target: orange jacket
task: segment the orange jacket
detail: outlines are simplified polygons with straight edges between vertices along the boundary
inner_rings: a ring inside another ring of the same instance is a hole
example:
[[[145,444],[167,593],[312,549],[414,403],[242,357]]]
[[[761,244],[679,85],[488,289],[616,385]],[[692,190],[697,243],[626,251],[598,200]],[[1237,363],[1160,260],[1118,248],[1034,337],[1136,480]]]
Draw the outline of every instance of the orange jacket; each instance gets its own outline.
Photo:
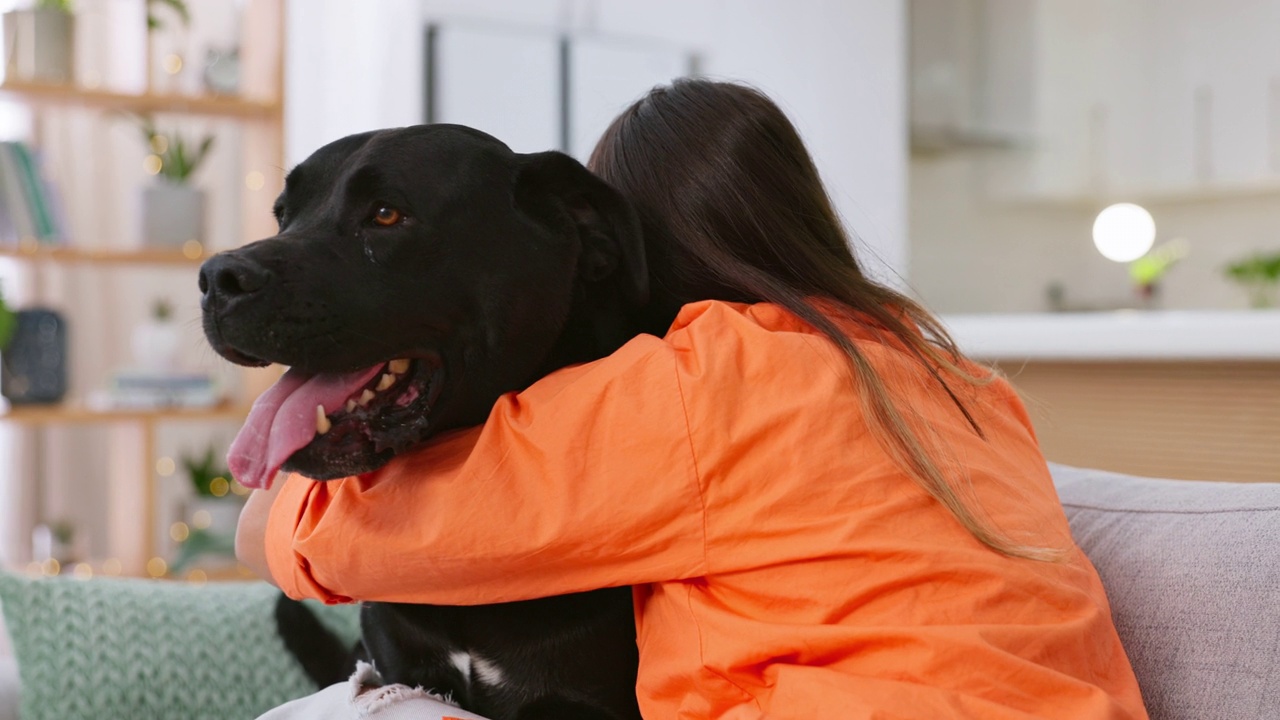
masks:
[[[267,545],[270,571],[289,595],[338,602],[357,599],[457,605],[509,601],[617,585],[634,585],[640,664],[637,692],[646,718],[746,718],[1097,719],[1146,717],[1134,676],[1117,637],[1098,575],[1070,538],[1069,529],[1023,406],[1004,380],[978,387],[952,382],[987,437],[979,439],[950,400],[903,349],[854,326],[848,327],[906,411],[948,448],[949,468],[964,468],[971,496],[994,525],[1017,540],[1067,550],[1063,563],[1009,559],[980,544],[891,461],[868,431],[842,354],[810,327],[776,306],[704,302],[685,307],[666,337],[640,336],[604,360],[555,372],[523,392],[502,397],[483,427],[450,434],[375,473],[323,484],[291,476],[270,511]]]

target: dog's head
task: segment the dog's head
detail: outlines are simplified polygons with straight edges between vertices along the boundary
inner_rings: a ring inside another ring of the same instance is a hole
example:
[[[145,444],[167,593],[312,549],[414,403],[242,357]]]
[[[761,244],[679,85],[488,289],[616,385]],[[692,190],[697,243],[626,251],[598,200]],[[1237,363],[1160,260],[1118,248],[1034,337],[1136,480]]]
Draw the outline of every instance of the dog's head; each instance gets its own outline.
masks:
[[[350,136],[323,147],[290,172],[275,206],[279,234],[210,258],[200,270],[204,331],[215,351],[240,365],[285,364],[291,369],[257,404],[232,448],[231,470],[246,485],[264,487],[280,466],[321,480],[368,472],[438,431],[481,422],[501,393],[521,389],[552,369],[606,355],[636,332],[632,317],[648,298],[648,277],[639,225],[626,200],[574,160],[557,152],[517,155],[491,136],[460,126],[433,124]]]

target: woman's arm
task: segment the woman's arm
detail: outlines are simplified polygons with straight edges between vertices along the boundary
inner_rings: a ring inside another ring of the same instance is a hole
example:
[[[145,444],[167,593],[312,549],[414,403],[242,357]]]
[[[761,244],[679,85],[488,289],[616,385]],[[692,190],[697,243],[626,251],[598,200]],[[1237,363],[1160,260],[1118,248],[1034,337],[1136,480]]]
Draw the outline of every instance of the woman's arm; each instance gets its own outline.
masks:
[[[359,477],[319,483],[294,476],[282,483],[265,529],[265,554],[273,579],[290,595],[341,603],[350,599],[456,605],[503,602],[592,589],[698,576],[706,573],[703,507],[676,368],[678,352],[658,338],[642,336],[603,361],[557,372],[523,392],[501,397],[484,426],[445,435],[421,451],[398,457],[382,470]],[[246,558],[254,563],[259,515],[256,507],[243,530]]]
[[[241,513],[236,531],[235,548],[237,559],[247,568],[263,579],[273,583],[267,561],[265,543],[269,515],[275,498],[279,495],[284,483],[277,480],[270,489],[252,491]]]

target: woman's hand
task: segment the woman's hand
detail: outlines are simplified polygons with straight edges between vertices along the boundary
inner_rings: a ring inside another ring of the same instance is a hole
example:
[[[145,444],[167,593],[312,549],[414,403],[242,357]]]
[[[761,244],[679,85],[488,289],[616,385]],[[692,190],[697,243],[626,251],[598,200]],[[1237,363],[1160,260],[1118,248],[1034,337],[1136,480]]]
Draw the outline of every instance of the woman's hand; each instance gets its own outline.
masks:
[[[282,475],[277,477],[269,490],[256,490],[251,493],[241,513],[237,528],[235,544],[236,555],[239,562],[263,579],[275,585],[268,566],[265,545],[268,520],[273,502],[286,481],[286,476]]]

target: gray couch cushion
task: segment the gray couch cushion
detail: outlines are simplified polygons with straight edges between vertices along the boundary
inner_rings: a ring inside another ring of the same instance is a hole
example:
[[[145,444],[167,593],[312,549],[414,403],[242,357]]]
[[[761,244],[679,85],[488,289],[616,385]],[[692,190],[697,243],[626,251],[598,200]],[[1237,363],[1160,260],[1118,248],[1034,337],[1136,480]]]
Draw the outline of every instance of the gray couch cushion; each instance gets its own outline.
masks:
[[[1160,480],[1050,465],[1075,538],[1096,567],[1107,590],[1119,634],[1128,653],[1153,720],[1273,720],[1280,717],[1280,484],[1249,484]]]

